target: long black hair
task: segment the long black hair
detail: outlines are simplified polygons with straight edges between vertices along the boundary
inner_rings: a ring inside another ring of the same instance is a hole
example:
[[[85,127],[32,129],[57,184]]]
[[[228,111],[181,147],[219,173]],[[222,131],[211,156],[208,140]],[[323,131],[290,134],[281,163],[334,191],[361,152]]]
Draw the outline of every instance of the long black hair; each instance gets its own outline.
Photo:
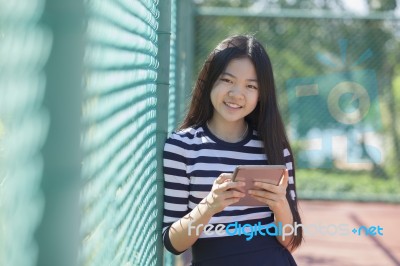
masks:
[[[249,58],[255,66],[259,90],[259,100],[256,107],[245,119],[257,132],[264,145],[264,151],[270,164],[285,164],[284,149],[288,149],[293,163],[294,163],[293,155],[279,110],[277,100],[272,65],[269,57],[261,43],[250,35],[236,35],[223,40],[209,55],[202,67],[192,93],[192,99],[189,108],[189,110],[180,127],[182,129],[192,126],[199,126],[203,125],[212,117],[214,108],[211,101],[210,94],[214,84],[223,71],[224,71],[231,60],[241,58]],[[301,225],[301,219],[298,210],[297,196],[293,200],[288,190],[286,194],[291,210],[294,222]],[[293,236],[290,246],[293,249],[301,245],[303,237],[301,227],[298,227],[297,235]],[[294,167],[293,169],[293,179],[294,177]]]

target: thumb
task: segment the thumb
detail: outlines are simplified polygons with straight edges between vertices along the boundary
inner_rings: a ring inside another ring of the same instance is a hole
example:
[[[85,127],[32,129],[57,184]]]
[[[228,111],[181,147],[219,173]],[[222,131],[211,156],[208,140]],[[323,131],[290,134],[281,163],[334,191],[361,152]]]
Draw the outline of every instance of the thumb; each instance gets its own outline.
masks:
[[[288,171],[286,168],[283,173],[283,176],[279,184],[279,185],[283,185],[282,184],[286,186],[288,183]]]
[[[232,177],[232,174],[228,173],[222,173],[214,182],[217,184],[221,184],[228,181],[231,181]]]

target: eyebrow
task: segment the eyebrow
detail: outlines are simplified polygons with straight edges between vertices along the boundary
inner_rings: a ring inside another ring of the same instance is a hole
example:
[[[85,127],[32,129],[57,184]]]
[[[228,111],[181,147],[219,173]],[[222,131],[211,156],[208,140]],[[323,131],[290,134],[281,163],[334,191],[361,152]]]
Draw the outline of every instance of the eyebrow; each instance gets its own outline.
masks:
[[[238,78],[232,74],[228,72],[224,72],[220,75],[226,75],[230,76],[234,78]],[[257,82],[258,83],[257,79],[247,79],[247,81]]]

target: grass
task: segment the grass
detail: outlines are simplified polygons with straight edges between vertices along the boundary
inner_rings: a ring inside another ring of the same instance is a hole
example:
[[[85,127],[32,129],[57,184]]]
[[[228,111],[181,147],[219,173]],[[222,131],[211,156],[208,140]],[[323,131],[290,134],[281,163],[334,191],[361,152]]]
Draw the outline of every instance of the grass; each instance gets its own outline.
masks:
[[[300,199],[320,199],[343,200],[366,201],[400,202],[400,180],[393,178],[385,179],[373,177],[370,172],[362,171],[344,171],[332,170],[310,169],[298,169],[296,172],[297,191]]]

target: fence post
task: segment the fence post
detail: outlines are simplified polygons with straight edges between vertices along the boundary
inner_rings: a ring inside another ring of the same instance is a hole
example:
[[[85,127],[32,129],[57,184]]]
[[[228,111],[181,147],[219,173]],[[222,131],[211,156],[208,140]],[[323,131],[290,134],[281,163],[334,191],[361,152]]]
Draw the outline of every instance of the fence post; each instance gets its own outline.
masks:
[[[81,128],[81,97],[82,85],[81,81],[83,50],[83,2],[78,0],[46,0],[43,18],[43,23],[51,29],[53,34],[52,47],[49,58],[45,67],[46,87],[44,98],[44,106],[49,111],[50,123],[47,139],[43,147],[43,177],[41,186],[45,201],[44,211],[41,223],[38,228],[36,234],[39,250],[37,265],[44,266],[72,266],[77,264],[77,257],[79,245],[79,206],[78,202],[80,186],[81,156],[80,148]]]
[[[177,1],[177,50],[176,83],[177,87],[176,94],[176,120],[178,123],[182,120],[185,113],[186,112],[187,102],[191,93],[193,72],[194,71],[193,56],[194,52],[193,35],[194,30],[193,25],[194,15],[194,6],[193,1]]]
[[[160,13],[158,33],[158,57],[159,64],[157,80],[157,93],[156,122],[157,126],[156,133],[156,143],[157,151],[156,149],[157,169],[157,200],[158,204],[157,219],[158,222],[157,227],[157,235],[161,237],[162,230],[163,208],[163,177],[162,162],[163,149],[168,130],[168,112],[169,76],[170,46],[171,24],[171,0],[165,0],[159,2],[159,11]],[[157,265],[163,265],[163,249],[162,238],[160,237],[156,241],[157,255]]]

